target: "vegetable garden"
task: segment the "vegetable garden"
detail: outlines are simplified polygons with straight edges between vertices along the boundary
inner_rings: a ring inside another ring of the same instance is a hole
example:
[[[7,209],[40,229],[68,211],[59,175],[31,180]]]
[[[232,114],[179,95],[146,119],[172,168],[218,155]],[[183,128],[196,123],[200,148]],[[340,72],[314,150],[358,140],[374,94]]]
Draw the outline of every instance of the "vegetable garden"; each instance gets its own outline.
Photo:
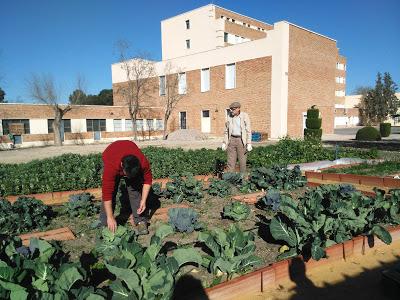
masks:
[[[92,188],[101,186],[101,159],[99,155],[65,155],[55,158],[18,165],[0,165],[0,234],[0,298],[31,299],[169,299],[174,291],[174,285],[179,278],[188,274],[200,281],[205,289],[280,260],[301,255],[306,259],[322,260],[327,256],[325,249],[329,246],[344,242],[358,235],[374,235],[385,243],[390,245],[392,238],[386,226],[400,224],[400,190],[393,189],[386,193],[376,188],[375,195],[365,195],[350,185],[323,185],[312,188],[306,187],[306,180],[298,167],[288,170],[285,165],[289,164],[336,158],[338,154],[316,142],[285,139],[273,146],[254,148],[248,160],[251,172],[245,175],[237,173],[219,173],[218,164],[225,159],[225,154],[218,150],[184,151],[180,149],[145,148],[144,152],[150,160],[155,178],[171,178],[167,185],[153,184],[153,199],[163,207],[181,204],[185,206],[168,209],[166,221],[151,219],[150,235],[138,237],[129,225],[121,224],[115,233],[99,227],[97,222],[100,203],[88,193],[73,195],[64,205],[50,207],[31,197],[22,196],[12,204],[6,200],[6,196]],[[69,226],[76,236],[74,241],[50,242],[33,238],[28,247],[22,245],[19,234],[37,230],[46,230]],[[340,153],[341,157],[377,158],[377,151],[345,150]],[[255,204],[232,200],[233,196],[246,194],[261,192]],[[207,182],[196,179],[193,175],[214,174]]]

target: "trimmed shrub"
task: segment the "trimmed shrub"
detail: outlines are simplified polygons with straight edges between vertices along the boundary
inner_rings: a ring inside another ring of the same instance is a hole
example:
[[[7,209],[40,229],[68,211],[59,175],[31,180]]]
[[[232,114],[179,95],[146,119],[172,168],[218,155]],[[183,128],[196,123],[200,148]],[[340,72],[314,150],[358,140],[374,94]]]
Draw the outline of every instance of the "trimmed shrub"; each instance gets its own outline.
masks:
[[[319,116],[319,110],[313,105],[312,107],[307,110],[306,128],[304,130],[304,139],[307,140],[321,140],[322,132],[321,126],[322,122],[322,120]]]
[[[313,139],[316,140],[320,140],[322,136],[322,129],[311,129],[308,128],[304,129],[304,138],[307,140]]]
[[[381,137],[388,137],[391,133],[391,123],[380,123],[380,133]]]
[[[311,108],[307,110],[307,119],[318,119],[319,117],[319,109],[318,109],[313,106],[312,108],[311,106]]]
[[[321,118],[313,119],[311,119],[307,118],[306,121],[306,127],[309,129],[319,129],[321,128],[322,120]]]
[[[377,141],[381,140],[381,136],[379,132],[376,128],[369,126],[365,126],[367,127],[364,127],[359,130],[358,131],[356,135],[356,140],[363,141]]]

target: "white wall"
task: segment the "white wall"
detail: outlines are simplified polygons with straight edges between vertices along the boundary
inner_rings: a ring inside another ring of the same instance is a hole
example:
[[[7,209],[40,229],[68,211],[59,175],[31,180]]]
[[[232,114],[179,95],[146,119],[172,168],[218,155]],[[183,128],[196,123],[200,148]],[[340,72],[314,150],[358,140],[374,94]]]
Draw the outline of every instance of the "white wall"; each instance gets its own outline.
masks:
[[[109,132],[114,132],[114,126],[113,119],[106,119],[106,131]]]
[[[71,119],[71,132],[74,133],[86,132],[87,131],[86,124],[86,119]]]
[[[48,123],[47,119],[30,119],[29,122],[30,130],[30,134],[47,134],[48,132]]]
[[[162,53],[162,60],[166,60],[182,56],[217,48],[217,25],[215,17],[215,6],[210,4],[165,20],[161,21]],[[191,44],[191,48],[186,50],[186,40],[189,39]],[[190,29],[186,29],[186,20],[190,20]]]

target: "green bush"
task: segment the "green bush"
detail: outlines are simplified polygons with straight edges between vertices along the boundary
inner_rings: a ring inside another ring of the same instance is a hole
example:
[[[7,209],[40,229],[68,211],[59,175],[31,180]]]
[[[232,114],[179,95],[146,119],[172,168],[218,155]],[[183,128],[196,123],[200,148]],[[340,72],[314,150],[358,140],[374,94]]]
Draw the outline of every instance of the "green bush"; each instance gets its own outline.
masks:
[[[377,141],[381,140],[381,136],[377,129],[373,127],[369,126],[365,126],[367,127],[364,127],[359,130],[358,131],[356,135],[356,140],[363,141]]]
[[[313,108],[311,108],[307,110],[307,119],[318,119],[319,117],[319,109]]]
[[[380,123],[380,131],[381,137],[388,137],[391,133],[391,123]]]
[[[307,140],[321,140],[322,133],[322,129],[315,129],[305,128],[304,131],[304,138]]]
[[[307,118],[306,121],[306,127],[309,129],[319,129],[321,128],[322,120],[321,118],[315,119],[311,119]]]

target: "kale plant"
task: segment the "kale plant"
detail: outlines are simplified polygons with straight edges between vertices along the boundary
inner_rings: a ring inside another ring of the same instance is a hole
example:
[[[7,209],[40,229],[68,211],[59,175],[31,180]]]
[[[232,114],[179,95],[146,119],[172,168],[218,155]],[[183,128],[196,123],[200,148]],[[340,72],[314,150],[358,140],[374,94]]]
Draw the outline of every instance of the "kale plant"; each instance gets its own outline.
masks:
[[[194,209],[188,208],[172,208],[168,210],[169,224],[173,227],[175,231],[182,232],[192,232],[195,230],[201,229],[201,225],[198,221],[198,213]]]
[[[166,198],[172,198],[174,203],[181,203],[184,199],[190,202],[199,203],[203,197],[203,185],[201,181],[196,180],[192,174],[186,173],[183,178],[177,175],[171,175],[172,182],[168,182],[165,189],[164,194]]]
[[[233,201],[233,202],[223,207],[223,217],[232,219],[236,221],[238,221],[247,219],[250,213],[250,207],[246,204],[239,201]]]
[[[280,206],[281,196],[280,191],[275,189],[271,189],[267,191],[265,195],[258,200],[257,205],[262,209],[266,209],[271,210],[276,213]]]
[[[88,217],[97,214],[99,211],[99,207],[95,205],[94,200],[93,202],[94,196],[89,193],[82,193],[69,196],[69,201],[64,204],[64,212],[72,218],[77,217],[83,218],[81,217]]]
[[[215,196],[222,198],[223,198],[230,195],[232,192],[232,187],[230,183],[224,180],[222,180],[211,178],[209,186],[207,190],[207,191],[210,195]]]
[[[204,264],[214,275],[219,271],[227,274],[228,278],[231,278],[233,274],[242,273],[249,270],[252,267],[261,264],[261,259],[254,255],[255,248],[254,235],[252,232],[243,232],[236,224],[232,224],[228,230],[216,228],[212,231],[200,232],[198,239],[199,241],[204,243],[206,247],[210,250],[210,255],[203,257]]]

